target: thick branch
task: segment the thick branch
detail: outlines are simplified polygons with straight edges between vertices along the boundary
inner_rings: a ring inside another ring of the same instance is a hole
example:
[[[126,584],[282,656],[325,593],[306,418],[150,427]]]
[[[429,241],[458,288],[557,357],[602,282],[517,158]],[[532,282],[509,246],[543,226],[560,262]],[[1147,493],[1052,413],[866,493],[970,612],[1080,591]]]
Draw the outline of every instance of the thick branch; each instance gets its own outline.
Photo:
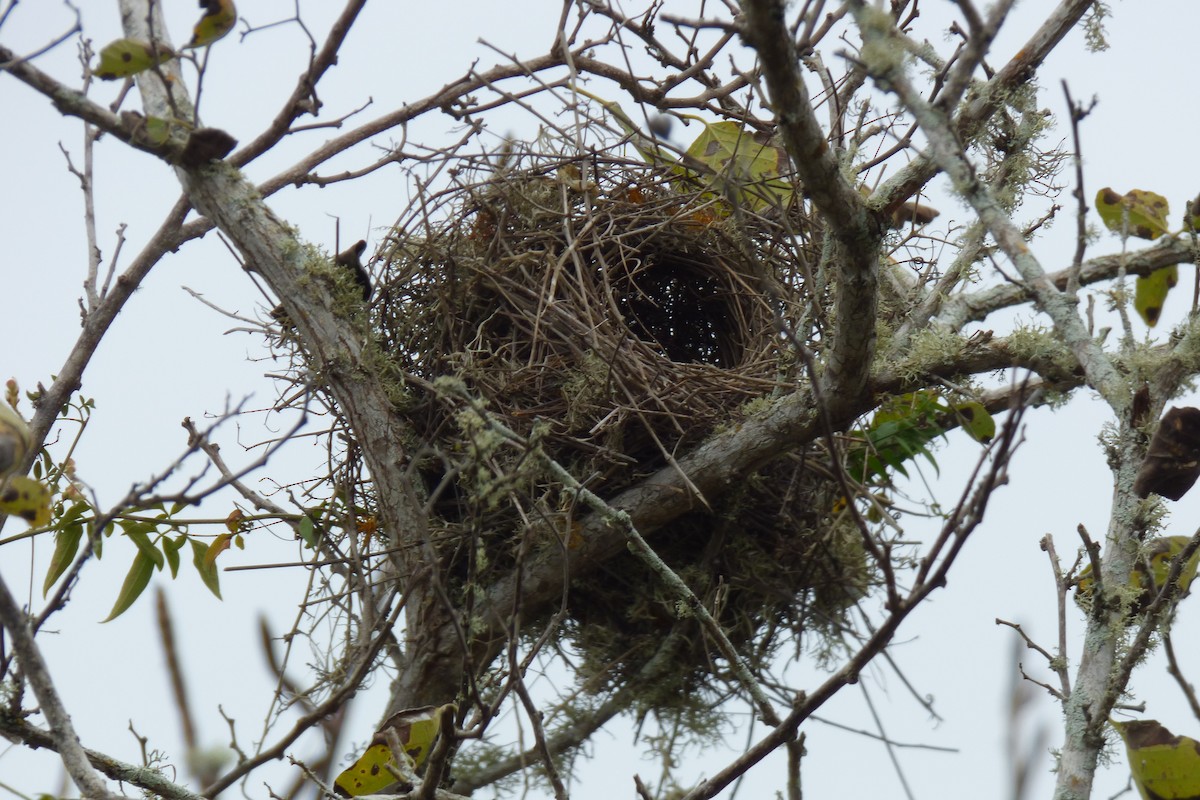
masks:
[[[137,149],[169,161],[176,160],[181,149],[179,142],[157,140],[147,132],[144,116],[128,112],[118,115],[91,101],[81,92],[67,87],[26,61],[19,60],[11,50],[0,45],[0,71],[5,71],[48,98],[59,112],[65,115],[80,118]]]
[[[339,51],[352,26],[366,4],[366,0],[350,0],[341,14],[331,27],[325,42],[313,58],[308,69],[298,78],[296,86],[271,124],[250,143],[237,152],[230,160],[237,166],[242,166],[268,151],[288,133],[293,122],[306,113],[316,115],[319,110],[319,102],[316,95],[316,85],[327,71],[338,62]]]
[[[67,772],[86,798],[116,798],[94,770],[87,754],[81,744],[55,687],[48,668],[35,641],[28,617],[17,604],[5,582],[0,578],[0,624],[7,632],[25,678],[31,687],[50,728],[49,742],[60,755]]]
[[[140,767],[117,760],[95,750],[81,748],[83,753],[92,766],[112,779],[145,789],[168,800],[206,800],[202,796],[189,792],[178,785],[164,778],[157,769]],[[22,720],[0,716],[0,731],[19,739],[33,747],[59,751],[58,744],[53,735]],[[121,797],[117,795],[102,795],[108,797]]]
[[[1115,278],[1123,271],[1128,275],[1146,275],[1159,268],[1189,262],[1194,258],[1193,247],[1189,239],[1182,237],[1164,237],[1152,246],[1136,251],[1096,257],[1084,262],[1076,278],[1078,286],[1088,285]],[[1032,291],[1024,284],[1006,283],[968,294],[958,295],[946,301],[937,320],[953,330],[958,330],[966,323],[986,319],[993,311],[1022,304],[1034,299]],[[1060,291],[1066,291],[1074,267],[1068,267],[1046,275],[1046,280]]]
[[[880,221],[869,211],[861,194],[844,176],[837,155],[828,146],[826,134],[818,122],[799,69],[796,48],[785,21],[784,0],[747,0],[744,5],[745,16],[744,39],[757,51],[783,141],[805,189],[837,245],[836,261],[838,265],[835,327],[824,378],[827,394],[857,398],[867,389],[868,370],[874,351],[878,276],[877,272],[882,232]]]
[[[696,509],[695,495],[682,475],[706,498],[717,498],[774,459],[825,435],[811,391],[802,389],[777,401],[772,407],[716,435],[687,455],[608,501],[610,507],[627,513],[637,530],[649,536],[683,514]],[[626,550],[625,537],[597,514],[580,519],[579,546],[568,551],[548,551],[527,562],[520,570],[494,583],[476,615],[482,627],[479,638],[493,648],[499,648],[506,639],[508,622],[516,608],[529,615],[545,604],[557,601],[567,580],[571,580]],[[875,393],[899,393],[927,385],[928,376],[950,376],[1008,368],[1022,361],[1001,339],[984,346],[970,347],[940,365],[928,365],[916,379],[897,370],[878,373],[870,383]],[[862,398],[853,403],[837,402],[831,411],[830,421],[835,430],[845,430],[857,417],[873,408],[873,400]],[[1051,364],[1028,364],[1045,371],[1057,389],[1066,389],[1080,384],[1080,377],[1057,369]]]

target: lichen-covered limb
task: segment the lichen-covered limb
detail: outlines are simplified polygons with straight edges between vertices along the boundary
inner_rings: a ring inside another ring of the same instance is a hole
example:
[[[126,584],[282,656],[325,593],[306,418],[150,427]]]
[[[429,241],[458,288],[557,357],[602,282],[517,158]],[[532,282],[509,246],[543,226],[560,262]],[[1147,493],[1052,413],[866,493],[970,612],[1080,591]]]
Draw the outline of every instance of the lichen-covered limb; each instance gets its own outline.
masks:
[[[1050,317],[1056,331],[1080,365],[1088,384],[1097,390],[1115,412],[1120,424],[1108,444],[1116,488],[1101,581],[1110,586],[1127,583],[1138,548],[1141,504],[1130,489],[1143,449],[1125,414],[1132,392],[1099,341],[1093,338],[1079,312],[1077,294],[1061,291],[1030,250],[1021,231],[1014,225],[994,195],[974,169],[946,112],[923,99],[908,79],[899,42],[903,35],[892,27],[880,24],[883,14],[860,5],[854,10],[864,33],[864,66],[886,88],[894,91],[917,120],[929,143],[928,154],[951,180],[955,190],[971,205],[1002,251],[1015,266],[1038,307]],[[1065,701],[1066,735],[1058,765],[1055,797],[1064,800],[1088,797],[1103,742],[1104,722],[1123,684],[1114,668],[1124,631],[1119,608],[1090,619],[1074,688]]]
[[[907,77],[897,30],[877,24],[884,13],[859,6],[854,12],[864,37],[864,55],[874,54],[864,65],[887,88],[894,90],[926,135],[931,156],[951,180],[955,190],[972,206],[1001,249],[1016,267],[1037,304],[1051,319],[1055,328],[1079,361],[1089,382],[1114,409],[1119,411],[1127,406],[1130,391],[1109,358],[1090,334],[1078,311],[1078,298],[1060,291],[1049,278],[1026,243],[1024,234],[1012,221],[967,158],[947,114],[924,99]]]
[[[1142,249],[1120,254],[1098,256],[1084,262],[1077,276],[1078,285],[1084,286],[1116,278],[1123,270],[1126,275],[1144,275],[1163,267],[1190,262],[1194,256],[1191,241],[1184,237],[1163,237],[1154,244]],[[946,301],[936,319],[947,327],[958,330],[966,323],[986,319],[993,311],[1022,304],[1030,300],[1030,290],[1022,284],[1005,283],[967,294],[958,295]],[[1068,267],[1046,275],[1046,280],[1060,291],[1067,288],[1072,269]]]
[[[92,767],[113,780],[127,783],[149,791],[167,800],[204,800],[203,796],[194,793],[164,778],[158,769],[141,767],[114,759],[103,753],[76,744],[85,759]],[[58,740],[52,734],[23,720],[0,716],[0,733],[38,748],[46,748],[60,753]],[[85,797],[123,797],[115,794],[93,794],[85,789]]]
[[[223,231],[253,269],[260,274],[282,302],[312,360],[311,369],[321,375],[353,430],[376,485],[382,528],[408,543],[424,541],[428,521],[412,481],[407,478],[407,426],[395,408],[391,380],[376,367],[380,360],[372,356],[369,337],[351,323],[328,282],[311,279],[329,260],[302,243],[294,230],[270,210],[254,185],[230,164],[219,162],[189,170],[179,169],[180,180],[192,205]],[[443,702],[457,691],[461,658],[455,650],[433,647],[415,647],[406,672],[411,705]],[[138,81],[144,107],[149,115],[191,107],[182,81],[172,81],[173,97],[161,80]],[[147,23],[152,20],[145,0],[122,0],[122,17],[126,36],[169,43],[159,20],[152,35]],[[441,617],[448,613],[442,604],[413,598],[409,630],[442,631]],[[402,582],[417,572],[421,548],[401,548],[394,564]],[[155,17],[161,16],[160,6],[153,6]]]

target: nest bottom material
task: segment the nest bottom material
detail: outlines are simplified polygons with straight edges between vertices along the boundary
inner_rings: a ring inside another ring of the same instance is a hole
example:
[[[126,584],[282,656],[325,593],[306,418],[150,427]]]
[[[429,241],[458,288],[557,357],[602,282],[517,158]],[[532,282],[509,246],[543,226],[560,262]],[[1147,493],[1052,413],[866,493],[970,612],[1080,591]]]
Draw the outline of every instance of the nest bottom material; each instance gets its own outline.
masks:
[[[751,668],[766,667],[784,639],[798,644],[807,635],[824,637],[837,633],[845,610],[864,595],[872,579],[858,529],[848,520],[836,526],[823,525],[812,509],[833,500],[828,484],[797,464],[770,474],[759,474],[734,496],[723,498],[715,513],[688,513],[653,535],[651,542],[659,556],[681,576]],[[686,643],[674,655],[668,677],[657,677],[651,686],[658,706],[688,702],[687,693],[716,688],[713,675],[728,672],[715,666],[724,660],[717,646],[688,608],[633,553],[622,553],[571,587],[569,615],[576,624],[570,636],[587,658],[583,673],[596,685],[618,685],[637,676],[672,632],[682,633]],[[778,495],[782,471],[792,472],[791,498]]]

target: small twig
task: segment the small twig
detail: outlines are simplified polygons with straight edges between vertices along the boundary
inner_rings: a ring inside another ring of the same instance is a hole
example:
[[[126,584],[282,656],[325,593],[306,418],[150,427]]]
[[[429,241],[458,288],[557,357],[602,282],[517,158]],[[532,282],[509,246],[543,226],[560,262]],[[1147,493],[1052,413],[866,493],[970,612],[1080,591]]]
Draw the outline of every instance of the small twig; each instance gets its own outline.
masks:
[[[1070,696],[1070,678],[1067,666],[1067,605],[1066,600],[1071,580],[1063,572],[1051,536],[1047,533],[1039,544],[1047,554],[1051,564],[1056,586],[1058,643],[1057,644],[1057,657],[1050,660],[1049,667],[1058,674],[1060,678],[1062,697]],[[1074,576],[1074,566],[1071,572]]]
[[[1070,93],[1068,82],[1064,78],[1062,85],[1069,111],[1073,143],[1073,161],[1075,169],[1075,188],[1072,193],[1077,203],[1077,224],[1076,247],[1070,270],[1066,291],[1073,294],[1080,288],[1079,278],[1087,245],[1087,222],[1086,218],[1088,207],[1084,187],[1084,175],[1082,165],[1082,152],[1080,136],[1080,124],[1094,109],[1098,101],[1094,96],[1087,108],[1075,102]]]
[[[1051,654],[1031,639],[1020,624],[999,618],[994,619],[996,625],[1006,626],[1015,630],[1025,642],[1027,648],[1036,651],[1050,662],[1053,658]]]
[[[535,744],[541,757],[542,767],[551,783],[556,800],[567,800],[568,794],[565,786],[554,762],[553,756],[547,745],[547,740],[541,717],[541,713],[533,701],[522,677],[518,674],[515,678],[514,688],[526,711],[526,715],[533,730]]]
[[[915,796],[907,780],[892,742],[884,730],[882,720],[879,716],[872,699],[864,683],[859,681],[859,688],[867,707],[876,726],[879,731],[879,738],[883,743],[893,767],[895,773],[908,800],[915,800]]]
[[[1025,643],[1026,648],[1037,652],[1046,659],[1049,667],[1057,674],[1062,671],[1055,667],[1056,661],[1053,655],[1031,639],[1020,624],[998,618],[995,618],[995,624],[1009,627],[1015,630]],[[1042,682],[1030,679],[1022,669],[1022,675],[1028,680],[1044,688],[1061,701],[1068,695]]]
[[[435,742],[425,765],[425,772],[420,786],[415,793],[415,800],[433,800],[437,790],[443,779],[448,762],[449,755],[453,751],[456,740],[455,720],[457,708],[453,704],[440,708],[438,718],[439,729]]]
[[[1200,720],[1200,702],[1197,698],[1193,685],[1185,678],[1179,665],[1173,645],[1171,634],[1168,630],[1163,635],[1163,641],[1168,661],[1168,672],[1176,681],[1187,700],[1194,716]]]
[[[868,730],[839,723],[816,714],[813,714],[808,718],[815,722],[860,736],[875,740],[888,742],[890,746],[901,749],[925,750],[934,752],[957,753],[961,752],[960,748],[921,743],[905,742],[898,741]]]

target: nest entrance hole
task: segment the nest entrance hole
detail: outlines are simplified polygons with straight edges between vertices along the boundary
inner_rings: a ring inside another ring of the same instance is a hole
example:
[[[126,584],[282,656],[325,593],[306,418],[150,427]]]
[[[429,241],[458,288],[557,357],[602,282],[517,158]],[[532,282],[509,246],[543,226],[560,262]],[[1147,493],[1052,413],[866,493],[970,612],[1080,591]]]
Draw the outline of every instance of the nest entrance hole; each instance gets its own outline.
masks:
[[[614,295],[617,306],[631,334],[655,347],[671,362],[707,364],[724,369],[732,369],[739,364],[745,352],[745,315],[742,307],[745,290],[739,292],[731,275],[718,270],[703,257],[698,258],[685,252],[652,251],[641,255],[644,266],[627,272],[614,282]]]

